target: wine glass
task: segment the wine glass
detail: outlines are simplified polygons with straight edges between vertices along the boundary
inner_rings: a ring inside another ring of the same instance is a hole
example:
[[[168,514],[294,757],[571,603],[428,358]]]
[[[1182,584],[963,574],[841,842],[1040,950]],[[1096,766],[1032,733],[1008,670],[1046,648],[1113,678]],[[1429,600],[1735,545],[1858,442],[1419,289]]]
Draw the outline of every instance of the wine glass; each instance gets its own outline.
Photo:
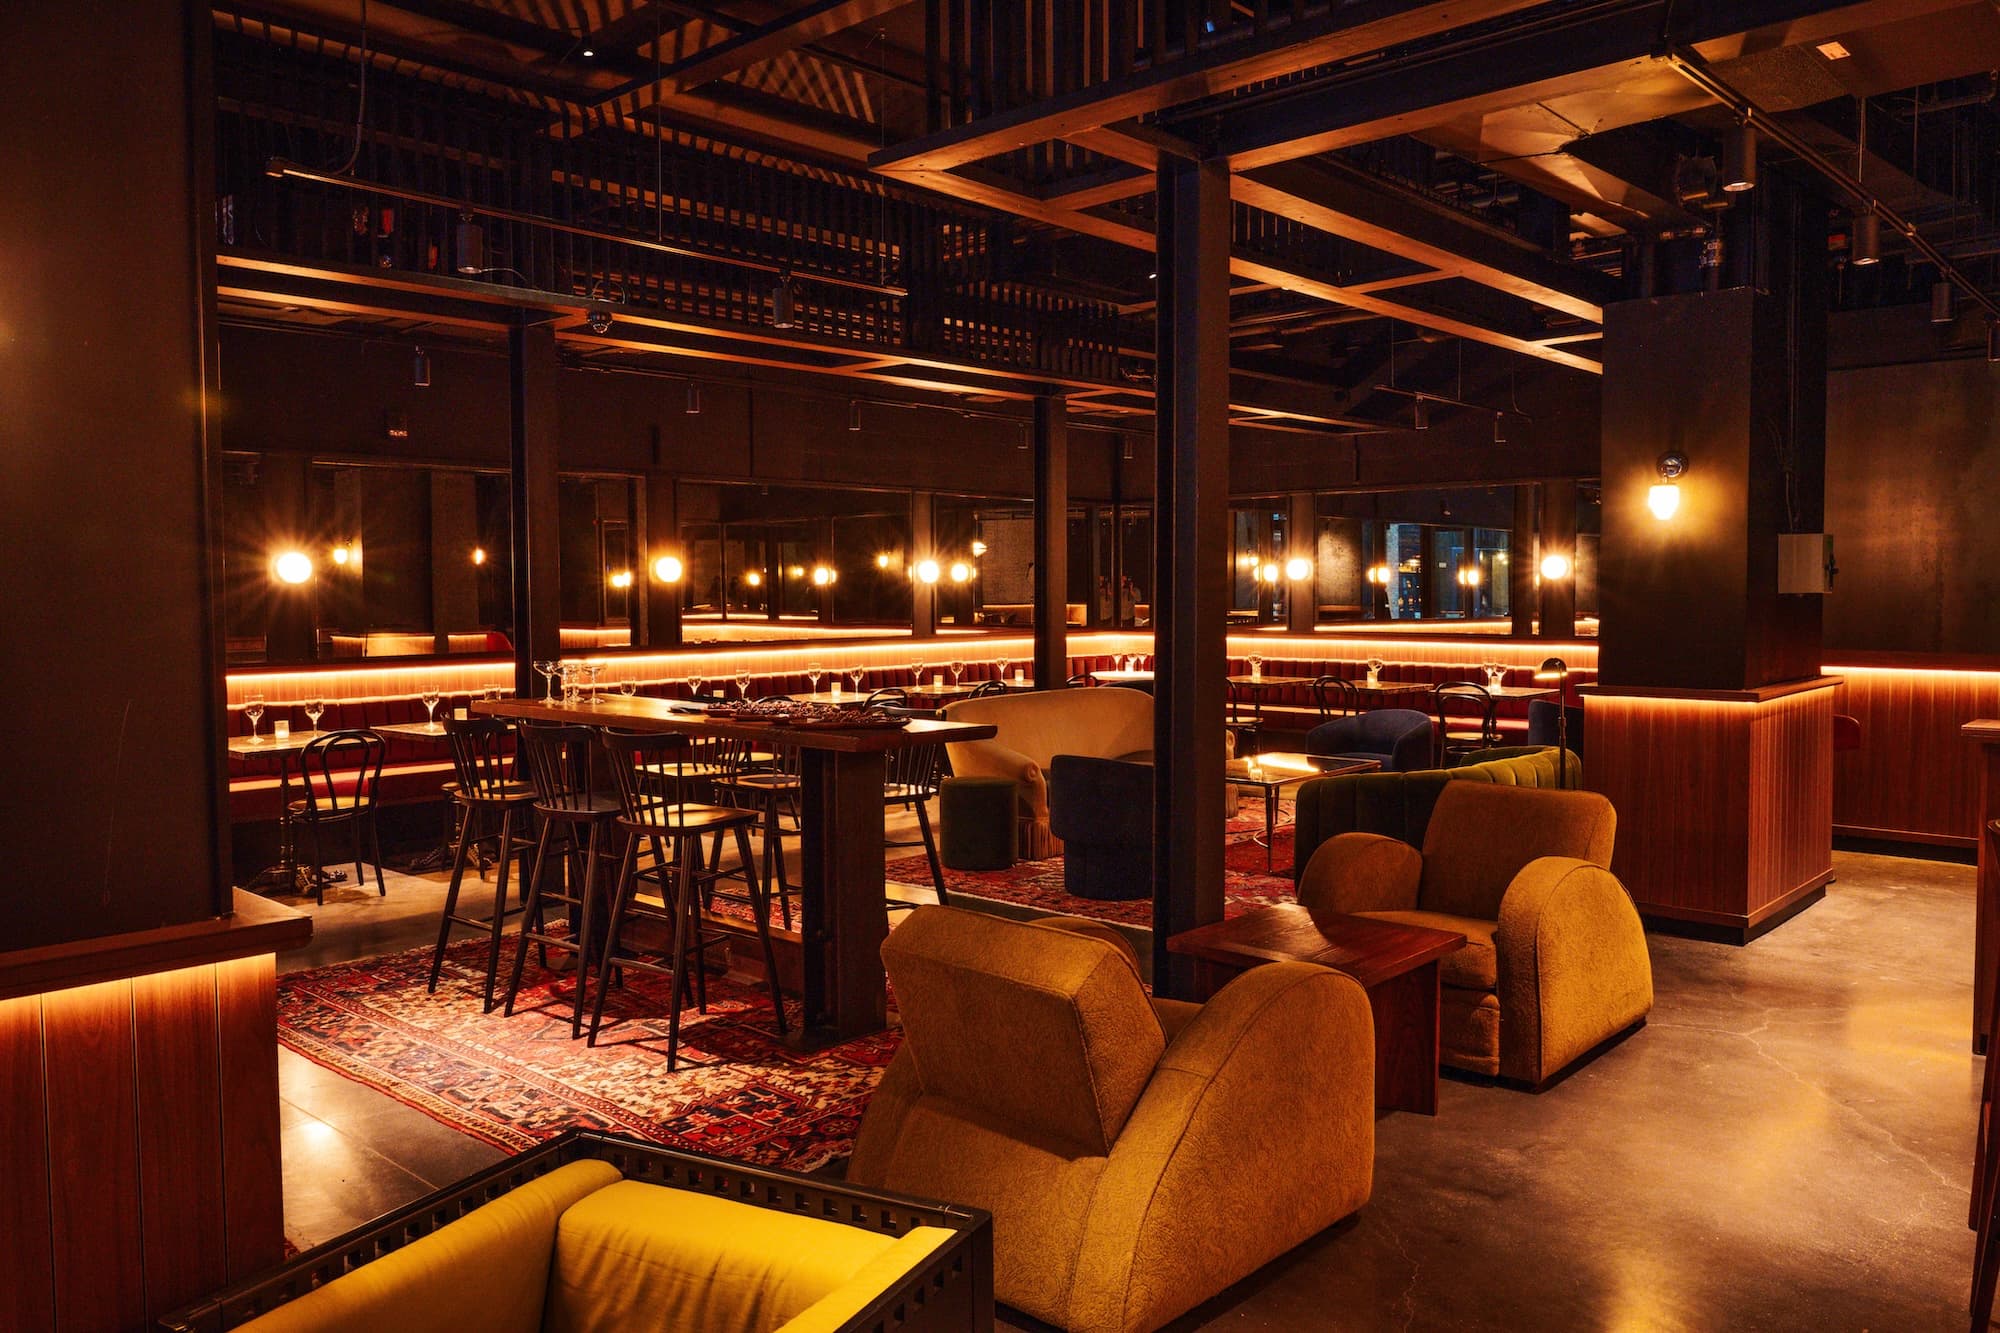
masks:
[[[309,721],[312,732],[317,733],[319,720],[323,713],[325,705],[322,697],[311,697],[305,701],[303,710]]]
[[[866,668],[860,665],[850,666],[847,673],[857,694],[861,691]]]
[[[817,694],[819,681],[825,673],[823,665],[816,661],[807,663],[805,670],[812,692]]]
[[[952,673],[954,688],[960,684],[963,673],[966,668],[966,663],[962,660],[954,659],[948,663],[949,668]]]
[[[740,701],[748,701],[748,688],[751,681],[751,672],[745,667],[736,673],[735,680],[739,693]]]
[[[601,663],[586,662],[581,669],[585,693],[584,703],[593,707],[597,702],[599,683],[603,667]]]
[[[913,658],[911,662],[912,681],[913,685],[921,686],[923,669],[925,664],[924,660],[920,658]]]
[[[436,688],[426,688],[421,695],[422,701],[426,707],[428,716],[426,725],[428,730],[436,730],[438,726],[435,719],[435,709],[442,695]]]
[[[691,696],[697,698],[703,694],[707,677],[703,673],[696,672],[689,675],[688,680]]]
[[[550,705],[555,704],[555,679],[559,672],[560,666],[559,662],[552,660],[537,661],[532,664],[535,670],[544,676],[547,682],[547,691],[546,702]]]
[[[994,679],[1005,682],[1007,678],[1010,660],[1004,657],[997,657],[993,660],[994,674]]]
[[[620,694],[627,697],[633,696],[638,684],[632,679],[628,677],[618,681],[615,686]]]
[[[252,724],[251,744],[262,743],[257,729],[265,709],[265,697],[261,694],[252,694],[247,697],[243,712]]]

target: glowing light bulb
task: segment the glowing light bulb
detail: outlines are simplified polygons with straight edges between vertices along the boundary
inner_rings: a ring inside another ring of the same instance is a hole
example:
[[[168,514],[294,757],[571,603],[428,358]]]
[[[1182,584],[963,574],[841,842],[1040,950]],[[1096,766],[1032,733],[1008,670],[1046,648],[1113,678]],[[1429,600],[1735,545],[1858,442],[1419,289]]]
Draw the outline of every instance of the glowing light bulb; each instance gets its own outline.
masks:
[[[811,576],[813,584],[818,587],[827,587],[836,581],[838,575],[831,567],[824,565],[818,565],[813,568]]]
[[[744,579],[746,585],[753,588],[761,586],[763,578],[762,574],[756,571],[751,571],[745,574]]]
[[[330,553],[331,560],[337,566],[344,566],[348,564],[352,556],[352,552],[349,546],[342,544],[333,548]]]
[[[668,584],[674,584],[680,582],[684,576],[685,570],[682,560],[674,555],[662,555],[653,563],[652,572],[657,581]]]
[[[1284,571],[1287,578],[1295,583],[1306,579],[1312,574],[1312,565],[1310,561],[1302,557],[1294,557],[1286,562]]]
[[[483,566],[487,559],[487,554],[482,547],[475,547],[472,553],[472,562],[478,566]],[[338,557],[340,553],[336,552],[336,563],[345,563]]]
[[[1539,567],[1542,577],[1549,580],[1559,580],[1568,576],[1572,570],[1572,563],[1569,557],[1560,553],[1552,553],[1543,557]]]
[[[278,555],[273,562],[273,570],[278,579],[286,584],[298,585],[306,582],[313,576],[314,568],[311,558],[301,551],[291,550]]]
[[[1677,513],[1680,502],[1680,489],[1677,483],[1667,482],[1652,485],[1649,490],[1647,501],[1648,507],[1656,519],[1663,521],[1670,520]]]
[[[921,582],[928,584],[935,584],[940,576],[940,565],[934,560],[927,559],[919,562],[914,566],[914,575]]]
[[[962,561],[952,563],[949,570],[949,575],[952,582],[962,584],[968,582],[972,576],[971,566]]]
[[[610,573],[609,580],[610,586],[617,589],[625,589],[631,587],[633,582],[633,573],[629,570],[621,570]]]

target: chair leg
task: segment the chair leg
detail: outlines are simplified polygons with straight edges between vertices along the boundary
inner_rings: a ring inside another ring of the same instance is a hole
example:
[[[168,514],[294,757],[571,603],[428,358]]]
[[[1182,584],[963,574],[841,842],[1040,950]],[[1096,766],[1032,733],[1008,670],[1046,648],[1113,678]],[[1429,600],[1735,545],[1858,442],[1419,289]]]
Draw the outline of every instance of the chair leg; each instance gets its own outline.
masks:
[[[680,872],[674,897],[674,936],[671,956],[674,981],[670,989],[673,996],[670,1008],[669,1027],[668,1070],[671,1074],[676,1068],[681,1013],[680,994],[682,974],[687,965],[687,930],[692,899],[692,857],[684,854],[680,858]]]
[[[386,897],[386,886],[384,881],[382,864],[383,860],[379,840],[379,826],[375,809],[371,806],[366,816],[370,848],[378,886],[378,897]]]
[[[309,858],[307,872],[311,879],[316,905],[324,906],[324,878],[320,871],[320,847],[317,821],[309,819],[305,822]]]
[[[927,811],[927,801],[921,796],[914,802],[917,817],[939,904],[949,906],[949,896],[933,831]]]
[[[777,1032],[780,1037],[786,1036],[787,1023],[770,932],[769,900],[766,885],[753,879],[750,886],[754,920],[764,958],[767,974],[767,984],[774,1010]],[[736,832],[740,855],[746,866],[750,864],[750,848],[747,830],[739,826]]]
[[[474,829],[474,812],[472,807],[466,805],[461,818],[451,877],[441,914],[438,937],[431,966],[427,990],[435,994],[452,920],[456,910]]]
[[[547,850],[553,832],[555,820],[544,819],[537,841],[533,868],[529,875],[528,908],[520,934],[503,1006],[503,1016],[511,1017],[516,997],[523,975],[529,944],[528,923],[540,909]],[[543,961],[546,968],[546,954],[544,950]]]
[[[501,945],[507,909],[510,869],[514,859],[512,846],[514,811],[511,806],[503,809],[499,845],[500,852],[497,872],[483,1003],[483,1012],[490,1013],[495,1004],[495,993]]]
[[[601,1024],[604,1007],[611,980],[626,904],[634,891],[634,876],[639,838],[637,834],[628,833],[613,894],[612,911],[608,926],[604,950],[599,962],[598,984],[585,1044],[594,1047]]]
[[[573,923],[576,944],[575,985],[573,1001],[572,1040],[580,1036],[588,971],[592,944],[591,933],[593,906],[599,857],[601,820],[593,819],[590,824],[581,887],[578,895],[581,901],[578,920]]]

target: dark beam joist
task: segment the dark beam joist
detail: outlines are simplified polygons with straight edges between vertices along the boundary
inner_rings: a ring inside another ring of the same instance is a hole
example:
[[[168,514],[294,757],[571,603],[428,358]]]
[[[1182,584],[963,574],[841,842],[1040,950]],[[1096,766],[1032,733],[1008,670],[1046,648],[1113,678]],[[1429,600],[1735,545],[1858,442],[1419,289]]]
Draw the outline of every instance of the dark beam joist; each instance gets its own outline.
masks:
[[[1435,269],[1443,277],[1461,277],[1580,319],[1600,322],[1603,304],[1618,297],[1616,285],[1602,274],[1558,262],[1529,242],[1408,191],[1400,190],[1339,162],[1288,162],[1233,175],[1232,193],[1234,200]]]
[[[1067,405],[1060,395],[1041,395],[1035,399],[1032,423],[1034,486],[1033,529],[1034,678],[1042,689],[1051,689],[1068,676],[1067,629],[1069,485]]]
[[[675,90],[686,90],[768,60],[795,48],[881,17],[911,0],[814,0],[776,20],[742,31],[664,68],[664,78]]]

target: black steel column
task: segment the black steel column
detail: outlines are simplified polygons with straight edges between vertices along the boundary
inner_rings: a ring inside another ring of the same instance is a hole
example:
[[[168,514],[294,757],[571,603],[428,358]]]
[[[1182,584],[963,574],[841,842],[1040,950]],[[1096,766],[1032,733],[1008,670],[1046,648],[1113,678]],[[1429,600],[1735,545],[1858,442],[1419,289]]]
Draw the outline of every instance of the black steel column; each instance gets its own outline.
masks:
[[[1068,677],[1066,618],[1069,561],[1067,544],[1068,484],[1066,400],[1060,395],[1043,395],[1035,400],[1033,427],[1034,502],[1034,676],[1041,688],[1058,688]]]
[[[1312,492],[1294,492],[1288,498],[1286,549],[1278,557],[1285,598],[1287,632],[1297,634],[1311,634],[1318,620],[1318,555],[1316,497]],[[1305,558],[1312,568],[1304,580],[1292,580],[1288,570],[1289,561],[1296,558]]]
[[[1165,950],[1171,935],[1223,917],[1228,472],[1229,177],[1224,165],[1164,158],[1158,172],[1156,392],[1155,785],[1154,982],[1157,994],[1185,998],[1193,994],[1193,965]]]
[[[1509,552],[1509,585],[1511,633],[1515,638],[1534,637],[1537,614],[1536,563],[1536,519],[1539,500],[1537,487],[1531,483],[1513,487],[1513,516]]]
[[[644,585],[646,589],[645,644],[650,647],[678,647],[682,642],[682,612],[686,577],[686,552],[680,537],[675,479],[657,472],[648,476],[645,485],[646,531]],[[672,583],[661,579],[658,566],[665,557],[683,562],[681,577]]]
[[[916,576],[919,566],[927,560],[938,563],[934,548],[934,499],[930,493],[916,492],[911,495],[910,524],[910,547],[905,563],[905,571],[910,580],[912,599],[912,637],[920,639],[935,638],[937,630],[937,591],[934,583],[928,584]]]
[[[1539,638],[1574,638],[1576,631],[1576,543],[1577,497],[1575,483],[1558,481],[1541,485],[1540,536],[1541,559],[1556,554],[1568,561],[1567,570],[1558,578],[1541,573],[1540,596]]]
[[[513,635],[517,694],[533,696],[541,684],[531,664],[560,657],[560,601],[558,575],[557,355],[553,328],[546,324],[518,324],[510,330],[510,541],[512,556]]]

